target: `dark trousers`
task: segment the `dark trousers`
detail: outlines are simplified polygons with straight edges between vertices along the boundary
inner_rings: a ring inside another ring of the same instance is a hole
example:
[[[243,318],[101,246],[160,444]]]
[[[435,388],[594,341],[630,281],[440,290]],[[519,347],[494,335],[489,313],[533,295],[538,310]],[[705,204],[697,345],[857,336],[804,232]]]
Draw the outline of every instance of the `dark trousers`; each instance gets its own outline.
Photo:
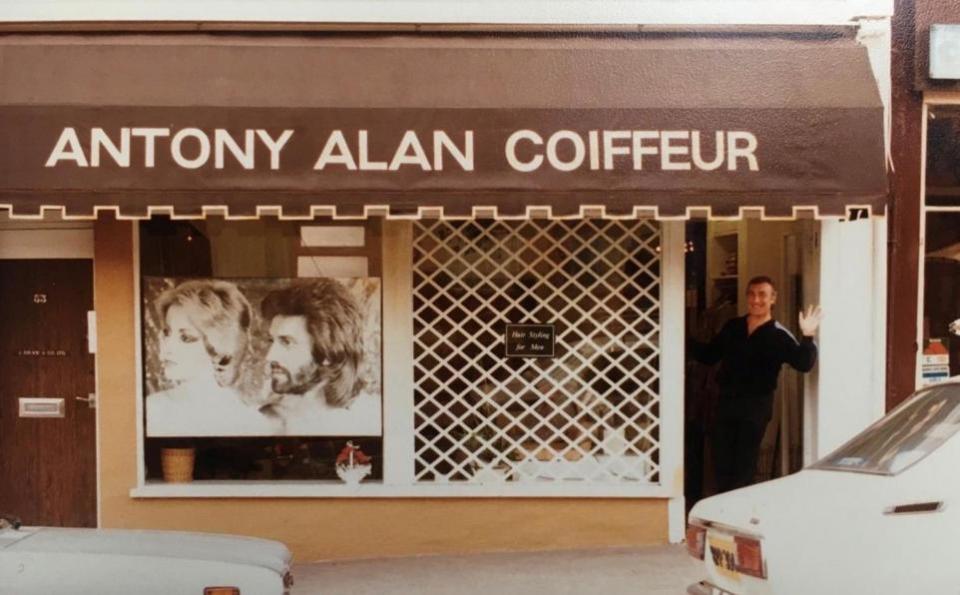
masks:
[[[729,400],[721,399],[712,434],[712,444],[715,476],[718,492],[725,492],[752,484],[756,469],[760,445],[770,417],[771,404],[769,399]]]

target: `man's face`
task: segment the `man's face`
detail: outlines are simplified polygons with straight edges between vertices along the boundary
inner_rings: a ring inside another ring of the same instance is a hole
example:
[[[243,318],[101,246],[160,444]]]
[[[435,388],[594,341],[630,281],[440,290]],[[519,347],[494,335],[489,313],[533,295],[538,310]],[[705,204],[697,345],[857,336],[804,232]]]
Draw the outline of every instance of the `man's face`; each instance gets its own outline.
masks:
[[[318,384],[321,379],[321,366],[314,360],[312,352],[312,343],[305,316],[288,316],[278,315],[272,319],[269,331],[271,339],[271,345],[266,357],[269,367],[272,390],[279,394],[303,394]]]
[[[753,317],[766,317],[771,315],[772,306],[776,303],[776,292],[770,283],[758,283],[748,286],[747,291],[747,298],[748,314]]]

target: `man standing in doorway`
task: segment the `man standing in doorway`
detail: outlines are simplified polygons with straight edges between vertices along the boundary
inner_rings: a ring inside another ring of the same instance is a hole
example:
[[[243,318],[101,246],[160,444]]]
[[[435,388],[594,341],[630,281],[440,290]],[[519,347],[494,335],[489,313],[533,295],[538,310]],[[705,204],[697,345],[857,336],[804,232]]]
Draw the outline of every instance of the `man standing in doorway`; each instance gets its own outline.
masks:
[[[754,475],[760,445],[766,426],[772,416],[773,399],[781,366],[785,363],[801,372],[809,372],[816,363],[817,349],[813,339],[821,320],[821,308],[809,307],[799,314],[799,325],[803,336],[799,341],[773,318],[772,309],[776,302],[777,294],[772,280],[766,276],[759,276],[750,280],[747,287],[747,315],[729,320],[709,343],[690,342],[690,351],[695,359],[706,364],[722,363],[717,377],[720,393],[712,441],[718,491],[723,492],[749,485]]]

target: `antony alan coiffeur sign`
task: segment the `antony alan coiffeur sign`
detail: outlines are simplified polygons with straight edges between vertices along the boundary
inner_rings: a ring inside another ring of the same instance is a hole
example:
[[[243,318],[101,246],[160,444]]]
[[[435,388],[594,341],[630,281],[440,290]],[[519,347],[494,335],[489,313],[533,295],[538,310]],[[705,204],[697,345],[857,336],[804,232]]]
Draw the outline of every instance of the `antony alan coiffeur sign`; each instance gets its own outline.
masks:
[[[572,130],[558,130],[548,134],[528,129],[510,132],[503,143],[503,160],[513,171],[532,172],[545,167],[559,171],[620,169],[677,171],[692,170],[712,171],[717,169],[758,171],[757,138],[752,132],[741,130],[720,130],[703,133],[699,130],[590,130],[582,133]],[[84,139],[75,127],[64,127],[44,164],[48,168],[69,164],[80,168],[97,167],[108,160],[120,167],[155,168],[159,159],[174,167],[191,170],[203,168],[224,169],[228,161],[246,170],[261,169],[279,170],[284,150],[296,131],[292,129],[274,131],[248,128],[235,133],[225,129],[204,130],[200,128],[119,127],[115,131],[93,126]],[[451,135],[447,130],[406,131],[389,146],[372,142],[369,130],[348,131],[334,129],[328,132],[311,169],[320,171],[337,166],[348,171],[395,171],[411,166],[425,172],[452,169],[468,172],[476,170],[475,135],[473,129]],[[141,162],[133,162],[134,151]]]
[[[150,437],[258,436],[381,436],[381,381],[380,280],[376,278],[254,279],[182,279],[146,277],[143,284],[143,321],[146,434]]]
[[[211,209],[227,210],[231,216],[255,216],[262,207],[293,217],[330,214],[349,217],[388,213],[404,217],[421,209],[442,209],[447,216],[475,216],[475,209],[496,209],[505,216],[525,214],[528,208],[551,209],[553,215],[578,214],[582,206],[601,207],[611,214],[629,215],[640,209],[665,215],[683,215],[689,207],[735,213],[744,205],[789,212],[791,205],[813,206],[842,213],[853,192],[861,202],[883,196],[872,153],[863,152],[864,136],[876,123],[867,113],[851,119],[827,144],[822,137],[824,126],[839,130],[834,110],[814,109],[783,110],[628,108],[574,109],[514,108],[351,108],[121,107],[107,110],[63,105],[53,112],[32,106],[13,106],[0,111],[0,207],[7,201],[23,214],[63,202],[68,216],[91,216],[96,209],[116,207],[124,217],[146,217],[157,207],[186,216],[200,216]]]

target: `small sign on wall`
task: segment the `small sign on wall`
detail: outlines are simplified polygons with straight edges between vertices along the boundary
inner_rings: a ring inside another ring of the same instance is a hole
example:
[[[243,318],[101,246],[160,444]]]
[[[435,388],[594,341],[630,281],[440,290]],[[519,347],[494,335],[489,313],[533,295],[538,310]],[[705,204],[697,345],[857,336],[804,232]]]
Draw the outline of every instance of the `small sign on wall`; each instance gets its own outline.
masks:
[[[960,80],[960,24],[933,24],[930,28],[929,61],[929,75],[931,79],[952,80]]]
[[[17,349],[14,354],[19,357],[67,357],[69,354],[67,350],[57,349]]]
[[[555,340],[556,336],[555,325],[551,324],[544,325],[534,324],[507,324],[505,338],[505,357],[555,357]]]

